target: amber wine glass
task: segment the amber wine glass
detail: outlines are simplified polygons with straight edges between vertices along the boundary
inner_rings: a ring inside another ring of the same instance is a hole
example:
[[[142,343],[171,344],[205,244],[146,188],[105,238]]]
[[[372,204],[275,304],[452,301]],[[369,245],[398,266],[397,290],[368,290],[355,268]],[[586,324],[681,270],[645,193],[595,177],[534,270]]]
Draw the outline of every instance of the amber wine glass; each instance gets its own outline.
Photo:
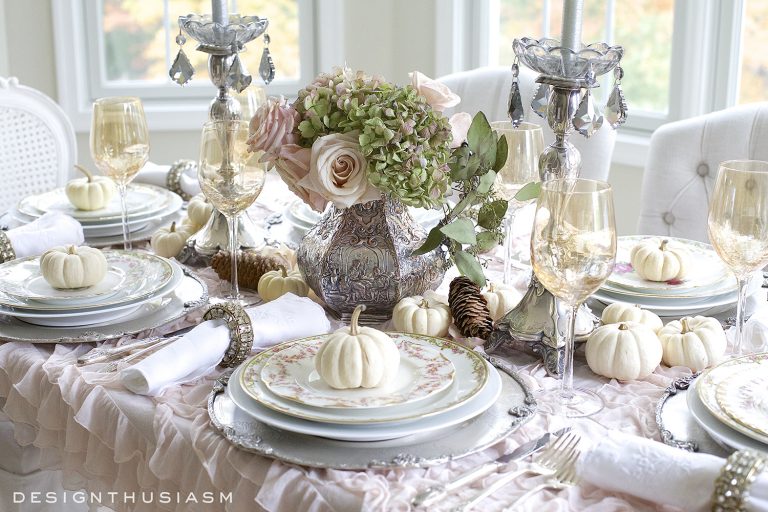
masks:
[[[92,156],[97,167],[106,175],[111,177],[117,185],[121,203],[123,241],[124,249],[131,250],[131,244],[127,219],[127,186],[149,159],[149,135],[142,103],[138,97],[109,97],[99,99],[94,102],[90,138],[90,147]]]
[[[229,299],[240,301],[237,276],[237,253],[239,246],[237,227],[237,217],[252,204],[260,194],[265,182],[265,165],[259,162],[259,156],[249,152],[247,145],[249,122],[240,120],[207,122],[203,127],[198,170],[198,178],[203,192],[212,205],[226,217],[229,231],[229,247],[231,258],[231,295]]]
[[[531,241],[531,256],[534,271],[539,280],[550,292],[567,306],[568,316],[566,324],[564,364],[560,390],[545,391],[541,397],[543,409],[562,413],[569,417],[579,417],[588,416],[602,410],[604,401],[593,391],[573,388],[573,358],[576,315],[579,307],[591,294],[597,291],[613,270],[616,253],[616,236],[613,197],[610,185],[604,182],[584,179],[555,179],[543,183],[540,195],[537,202]]]
[[[744,351],[743,342],[744,313],[749,276],[752,272],[762,269],[768,262],[768,162],[745,160],[724,161],[720,166],[709,209],[708,222],[709,239],[719,256],[734,273],[738,283],[738,295],[736,325],[736,337],[733,348],[733,355],[738,356]]]

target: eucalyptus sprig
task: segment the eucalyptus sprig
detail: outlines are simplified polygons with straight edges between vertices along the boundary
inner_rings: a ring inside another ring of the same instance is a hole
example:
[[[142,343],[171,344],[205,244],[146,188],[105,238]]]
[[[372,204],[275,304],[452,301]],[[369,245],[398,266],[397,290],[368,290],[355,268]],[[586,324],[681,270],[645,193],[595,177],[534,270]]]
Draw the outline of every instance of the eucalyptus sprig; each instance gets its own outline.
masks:
[[[495,134],[483,112],[478,112],[474,117],[467,134],[467,142],[454,150],[448,162],[452,187],[459,194],[459,201],[451,208],[446,205],[444,218],[430,232],[423,245],[415,251],[414,255],[425,254],[443,244],[447,246],[449,255],[461,274],[467,276],[480,286],[484,286],[486,280],[478,255],[504,240],[502,224],[508,208],[508,201],[497,196],[493,189],[497,173],[506,162],[508,151],[506,137]]]

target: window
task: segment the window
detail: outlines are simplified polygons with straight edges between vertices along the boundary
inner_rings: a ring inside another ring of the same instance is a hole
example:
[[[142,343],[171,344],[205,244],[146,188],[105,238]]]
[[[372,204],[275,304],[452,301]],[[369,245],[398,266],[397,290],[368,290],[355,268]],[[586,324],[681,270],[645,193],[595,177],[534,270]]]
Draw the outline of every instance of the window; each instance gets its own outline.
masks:
[[[741,43],[740,80],[738,103],[749,103],[768,100],[768,54],[764,51],[768,44],[768,33],[765,29],[768,25],[768,0],[747,0],[744,9],[742,39]]]
[[[70,3],[52,0],[56,42],[59,101],[68,113],[78,131],[87,131],[90,120],[90,105],[94,98],[119,95],[136,95],[142,97],[151,129],[184,129],[202,124],[215,89],[209,78],[206,53],[196,51],[197,42],[189,36],[183,49],[196,69],[193,79],[182,87],[171,81],[168,71],[178,51],[175,39],[179,32],[178,16],[193,13],[210,13],[211,0],[74,0]],[[342,62],[340,38],[315,39],[317,23],[327,27],[340,19],[340,0],[229,0],[229,12],[269,18],[270,51],[277,69],[276,79],[267,87],[268,94],[292,95],[328,62]],[[249,43],[239,57],[253,78],[253,84],[263,86],[258,70],[263,50],[263,37]],[[331,29],[331,34],[344,32]],[[322,12],[317,6],[322,1]]]

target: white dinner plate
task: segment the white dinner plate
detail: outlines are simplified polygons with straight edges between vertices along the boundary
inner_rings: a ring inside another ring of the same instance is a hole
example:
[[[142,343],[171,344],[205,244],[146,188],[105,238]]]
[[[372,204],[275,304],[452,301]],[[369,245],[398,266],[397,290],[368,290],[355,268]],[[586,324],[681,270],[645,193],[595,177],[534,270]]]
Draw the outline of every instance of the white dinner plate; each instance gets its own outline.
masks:
[[[638,297],[632,298],[614,296],[607,292],[601,290],[592,295],[592,298],[605,305],[607,305],[618,302],[636,304],[643,308],[653,312],[660,316],[665,317],[696,315],[713,315],[727,311],[735,307],[738,297],[729,295],[724,297],[718,297],[697,302],[685,302],[669,304],[666,303],[662,305],[653,303],[647,303]]]
[[[174,274],[174,264],[168,259],[143,251],[104,250],[109,267],[119,268],[125,274],[125,279],[117,288],[116,293],[102,297],[87,304],[77,304],[61,303],[53,304],[43,303],[28,297],[24,297],[19,294],[24,288],[20,285],[13,296],[0,291],[0,307],[15,314],[22,312],[38,314],[58,314],[70,312],[79,313],[101,311],[155,295],[170,282]],[[0,265],[0,280],[8,282],[22,281],[30,275],[39,274],[39,257],[29,257],[10,261]],[[23,272],[17,270],[27,269]]]
[[[768,445],[762,443],[730,428],[708,412],[695,390],[690,389],[686,394],[688,409],[694,419],[712,438],[721,443],[734,449],[743,450],[750,449],[764,452],[768,452]]]
[[[132,243],[151,240],[151,238],[159,228],[168,228],[174,220],[179,226],[183,221],[186,214],[182,211],[177,211],[168,215],[157,218],[151,221],[143,227],[129,233],[129,238]],[[85,241],[88,246],[99,248],[104,248],[123,244],[123,239],[122,230],[118,234],[102,236],[91,236],[85,233]]]
[[[422,402],[371,409],[333,409],[307,406],[275,395],[259,379],[252,377],[260,374],[261,364],[257,362],[245,369],[242,374],[244,378],[240,385],[251,400],[280,413],[306,420],[327,423],[358,425],[392,423],[402,423],[443,413],[460,406],[482,392],[489,379],[488,367],[480,354],[443,339],[411,334],[389,333],[391,337],[406,339],[414,343],[426,346],[439,347],[440,351],[453,365],[456,371],[452,384],[445,392],[439,393]],[[254,359],[264,361],[267,357],[254,356]],[[309,339],[320,339],[325,336],[317,336]],[[246,371],[250,374],[247,378]]]
[[[765,365],[755,365],[720,383],[717,387],[717,401],[720,408],[730,416],[733,420],[765,438],[768,443],[768,392],[768,372]]]
[[[323,423],[296,418],[276,412],[253,401],[239,384],[241,380],[242,364],[231,376],[227,390],[228,395],[243,412],[270,426],[287,431],[346,441],[376,441],[393,439],[409,435],[427,432],[459,424],[483,413],[495,402],[501,392],[502,382],[497,370],[485,362],[488,367],[489,375],[488,383],[478,395],[452,410],[426,418],[404,423],[377,425],[347,425]]]
[[[324,336],[300,340],[280,347],[261,359],[254,358],[244,372],[244,387],[247,391],[258,381],[264,384],[273,394],[309,407],[328,409],[374,409],[402,405],[411,405],[426,399],[447,389],[453,382],[455,371],[453,363],[433,343],[416,341],[407,335],[392,338],[399,350],[400,358],[397,375],[386,385],[372,388],[336,389],[328,385],[319,375],[315,367],[315,356],[328,337]],[[261,366],[258,371],[254,366]]]
[[[669,237],[623,236],[618,238],[617,245],[616,263],[613,272],[606,281],[614,287],[621,287],[631,291],[637,291],[658,294],[689,294],[693,290],[709,287],[728,279],[735,283],[733,275],[709,244],[681,238]],[[646,240],[655,240],[660,244],[662,240],[668,240],[670,247],[678,246],[687,250],[691,255],[690,269],[682,280],[671,282],[655,282],[641,278],[632,267],[630,259],[630,253],[633,247]]]
[[[85,305],[105,299],[117,293],[119,289],[123,284],[126,278],[125,270],[117,266],[109,266],[104,278],[98,283],[89,287],[74,289],[58,289],[51,286],[40,273],[39,266],[36,259],[27,265],[17,266],[12,273],[18,279],[4,279],[0,277],[0,291],[22,300],[29,300],[51,305]]]

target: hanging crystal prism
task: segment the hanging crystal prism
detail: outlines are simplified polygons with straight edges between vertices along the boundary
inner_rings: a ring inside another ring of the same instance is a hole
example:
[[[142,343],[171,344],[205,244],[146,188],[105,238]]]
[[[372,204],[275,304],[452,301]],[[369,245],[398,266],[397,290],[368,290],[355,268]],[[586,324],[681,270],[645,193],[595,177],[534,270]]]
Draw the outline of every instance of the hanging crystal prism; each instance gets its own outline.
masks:
[[[239,93],[241,93],[252,83],[252,78],[250,74],[248,74],[242,62],[239,58],[239,54],[236,53],[234,58],[230,66],[227,77],[227,83],[229,87],[235,90]]]
[[[589,88],[582,99],[576,112],[573,121],[574,128],[582,135],[588,138],[592,136],[603,124],[603,117],[599,109],[593,99]]]
[[[272,81],[274,80],[276,72],[273,60],[268,47],[270,43],[271,39],[268,34],[264,34],[264,48],[259,68],[259,73],[264,82],[268,85]]]
[[[615,82],[614,87],[608,99],[605,110],[605,118],[609,125],[614,129],[621,125],[626,121],[628,108],[623,92],[620,86],[623,75],[623,71],[621,67],[617,66],[614,72]]]
[[[549,100],[550,86],[545,84],[538,84],[538,86],[531,102],[531,107],[534,113],[543,118],[547,117],[547,111]]]
[[[511,86],[508,107],[508,114],[514,127],[517,127],[523,122],[524,112],[518,81],[519,67],[516,60],[512,66],[513,80]]]
[[[194,76],[194,68],[183,50],[183,46],[186,42],[186,38],[182,33],[180,28],[179,34],[176,37],[176,42],[179,46],[179,52],[175,58],[169,71],[169,75],[173,81],[181,85],[183,85],[189,81]]]

